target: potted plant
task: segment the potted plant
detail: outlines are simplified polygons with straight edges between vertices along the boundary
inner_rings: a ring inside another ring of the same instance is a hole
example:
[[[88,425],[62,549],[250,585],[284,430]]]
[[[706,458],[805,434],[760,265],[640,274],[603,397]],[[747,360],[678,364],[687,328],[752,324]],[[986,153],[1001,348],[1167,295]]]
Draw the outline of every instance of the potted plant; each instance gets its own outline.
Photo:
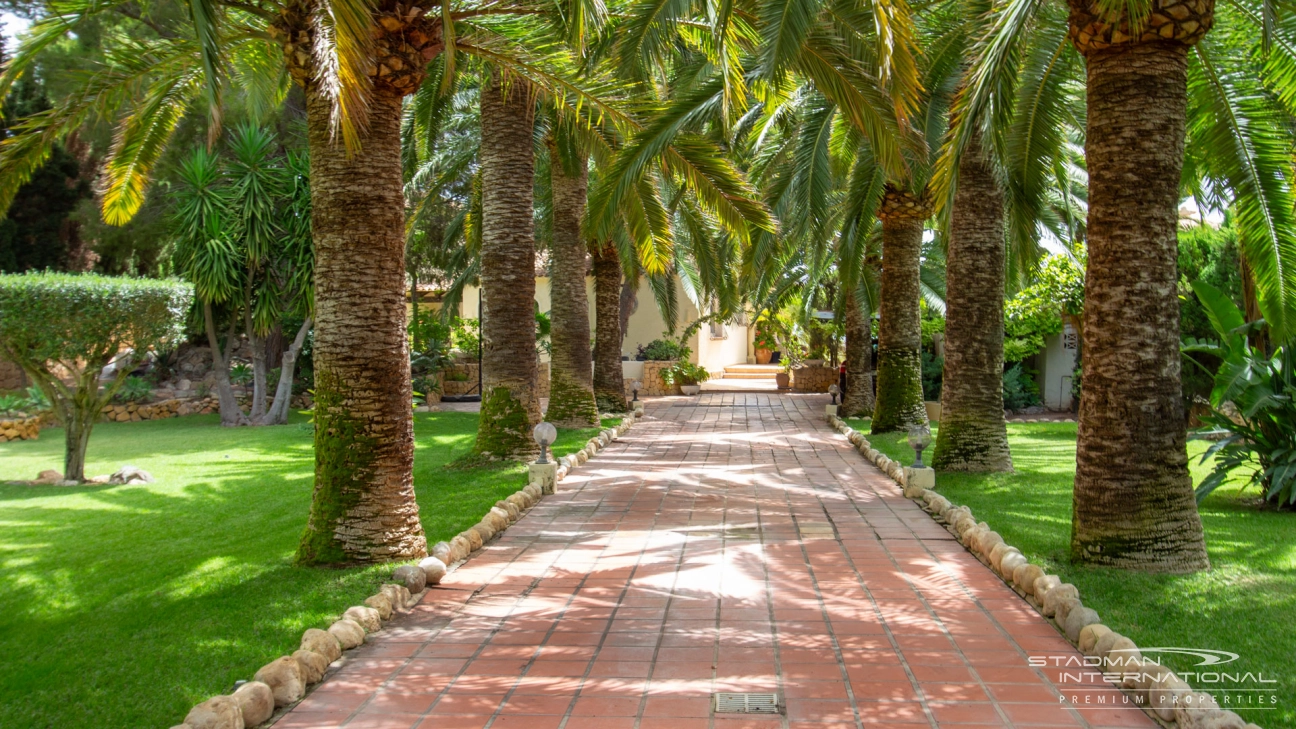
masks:
[[[753,345],[755,352],[756,363],[762,365],[769,364],[773,355],[773,350],[777,347],[774,337],[764,322],[761,322],[757,327],[754,339]]]
[[[700,391],[700,383],[709,379],[710,374],[703,366],[685,361],[677,361],[672,366],[661,371],[661,379],[668,388],[678,385],[685,395],[697,395]]]
[[[793,364],[792,360],[789,356],[782,361],[782,370],[775,375],[777,388],[780,390],[790,389],[790,374]]]

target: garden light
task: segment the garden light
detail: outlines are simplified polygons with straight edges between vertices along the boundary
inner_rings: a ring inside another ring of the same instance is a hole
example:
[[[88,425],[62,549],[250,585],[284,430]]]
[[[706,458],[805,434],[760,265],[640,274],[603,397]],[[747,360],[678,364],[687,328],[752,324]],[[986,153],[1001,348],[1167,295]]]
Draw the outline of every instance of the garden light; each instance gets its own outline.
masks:
[[[832,404],[837,406],[837,398],[841,391],[841,389],[838,384],[834,383],[827,389],[832,398]]]
[[[533,438],[541,448],[541,453],[536,463],[539,464],[546,464],[549,462],[547,458],[547,448],[556,440],[557,434],[555,426],[548,422],[541,422],[533,429]]]
[[[632,380],[631,385],[633,395],[632,402],[638,402],[638,392],[641,386],[641,382],[638,380]]]
[[[925,468],[922,459],[922,450],[929,445],[931,441],[931,436],[929,428],[925,425],[920,425],[911,427],[908,432],[907,442],[915,452],[915,460],[913,464],[913,468]]]

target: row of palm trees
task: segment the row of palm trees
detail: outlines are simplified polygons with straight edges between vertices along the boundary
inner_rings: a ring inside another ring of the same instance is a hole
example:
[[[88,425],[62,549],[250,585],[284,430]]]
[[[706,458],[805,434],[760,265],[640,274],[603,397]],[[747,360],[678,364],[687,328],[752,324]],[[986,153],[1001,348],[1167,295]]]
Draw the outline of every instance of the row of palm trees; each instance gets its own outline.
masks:
[[[901,429],[925,420],[919,376],[919,320],[925,228],[933,218],[947,254],[948,329],[945,410],[935,452],[938,466],[966,470],[1011,469],[1001,398],[1003,294],[1008,276],[1029,271],[1042,229],[1087,241],[1089,253],[1072,557],[1096,564],[1168,571],[1198,570],[1208,564],[1187,470],[1180,388],[1175,260],[1177,211],[1183,180],[1203,203],[1235,207],[1260,307],[1277,338],[1290,337],[1296,293],[1289,142],[1296,64],[1289,24],[1271,5],[1239,1],[1217,16],[1210,0],[1137,2],[1013,0],[981,6],[948,0],[914,11],[902,3],[808,0],[566,2],[550,8],[515,1],[419,2],[186,0],[185,27],[121,42],[77,93],[20,124],[0,146],[0,204],[5,204],[56,141],[95,114],[120,115],[103,198],[104,219],[121,223],[138,210],[151,172],[184,114],[205,111],[215,131],[230,88],[280,103],[289,77],[305,91],[315,245],[316,483],[310,521],[298,555],[305,564],[409,559],[426,551],[413,493],[408,344],[404,324],[405,246],[423,208],[434,209],[447,180],[473,179],[453,240],[483,287],[483,402],[476,451],[489,457],[526,458],[540,414],[533,326],[536,207],[547,216],[555,298],[552,417],[572,426],[595,422],[599,405],[621,402],[619,301],[622,276],[646,275],[669,310],[673,272],[724,313],[836,276],[854,357],[867,357],[872,313],[880,313],[876,403],[857,377],[846,407],[873,411],[875,430]],[[91,17],[126,6],[113,2],[55,4],[0,75],[1,93],[50,45]],[[435,153],[446,120],[468,88],[477,93],[480,136],[471,162],[457,166]],[[592,254],[596,284],[596,364],[590,377],[585,253]],[[535,199],[536,167],[548,168],[546,197]]]

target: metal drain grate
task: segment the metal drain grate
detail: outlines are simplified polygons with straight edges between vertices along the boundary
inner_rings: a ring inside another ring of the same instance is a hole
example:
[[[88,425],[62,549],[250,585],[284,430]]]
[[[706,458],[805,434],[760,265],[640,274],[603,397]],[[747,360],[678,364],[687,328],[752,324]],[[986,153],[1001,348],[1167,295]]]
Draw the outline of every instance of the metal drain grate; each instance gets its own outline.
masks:
[[[778,695],[774,693],[715,693],[714,698],[714,713],[765,714],[775,714],[779,713]]]

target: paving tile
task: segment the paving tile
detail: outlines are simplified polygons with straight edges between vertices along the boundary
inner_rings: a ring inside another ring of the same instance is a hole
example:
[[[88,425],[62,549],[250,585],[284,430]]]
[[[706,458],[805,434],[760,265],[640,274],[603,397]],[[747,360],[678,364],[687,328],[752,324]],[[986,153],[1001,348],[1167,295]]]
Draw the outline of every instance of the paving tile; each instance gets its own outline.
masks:
[[[422,597],[421,603],[347,655],[347,663],[277,722],[276,729],[774,729],[1062,727],[1152,729],[1153,721],[1135,708],[1083,705],[1089,694],[1119,695],[1098,684],[1064,684],[1061,670],[1031,668],[1028,656],[1075,653],[1051,625],[825,424],[822,414],[826,396],[726,392],[652,400],[636,428],[569,475],[556,492]],[[786,711],[777,717],[712,713],[713,691],[779,692]]]

